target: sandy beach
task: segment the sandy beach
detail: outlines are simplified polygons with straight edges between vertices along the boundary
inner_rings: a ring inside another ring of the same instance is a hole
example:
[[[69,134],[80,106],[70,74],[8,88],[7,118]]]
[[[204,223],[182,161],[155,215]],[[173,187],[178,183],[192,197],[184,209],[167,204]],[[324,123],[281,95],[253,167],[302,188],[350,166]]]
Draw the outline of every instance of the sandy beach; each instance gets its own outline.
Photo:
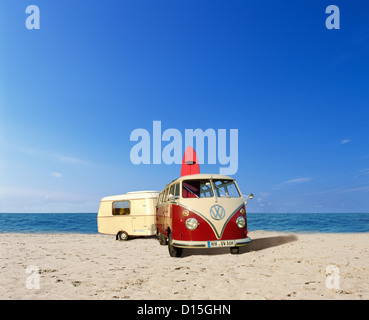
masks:
[[[248,234],[254,241],[249,245],[240,249],[240,255],[231,255],[228,248],[199,250],[193,249],[184,250],[183,258],[170,258],[166,245],[161,247],[155,238],[138,238],[124,242],[115,240],[114,236],[95,234],[0,234],[1,253],[0,272],[0,299],[184,299],[228,299],[232,300],[247,299],[369,299],[369,233],[345,234],[294,234],[275,232],[255,231]]]

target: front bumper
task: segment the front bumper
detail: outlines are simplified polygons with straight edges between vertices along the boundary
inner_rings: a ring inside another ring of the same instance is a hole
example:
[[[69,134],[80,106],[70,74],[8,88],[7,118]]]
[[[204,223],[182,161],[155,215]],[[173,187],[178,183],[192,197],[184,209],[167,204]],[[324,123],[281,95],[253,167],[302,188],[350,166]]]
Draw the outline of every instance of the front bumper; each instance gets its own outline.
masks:
[[[173,246],[181,248],[208,248],[233,247],[237,247],[246,245],[251,242],[252,242],[252,238],[247,237],[242,239],[227,240],[205,241],[188,241],[174,240],[173,238]],[[213,246],[211,245],[215,242],[222,242],[221,245],[217,246]]]

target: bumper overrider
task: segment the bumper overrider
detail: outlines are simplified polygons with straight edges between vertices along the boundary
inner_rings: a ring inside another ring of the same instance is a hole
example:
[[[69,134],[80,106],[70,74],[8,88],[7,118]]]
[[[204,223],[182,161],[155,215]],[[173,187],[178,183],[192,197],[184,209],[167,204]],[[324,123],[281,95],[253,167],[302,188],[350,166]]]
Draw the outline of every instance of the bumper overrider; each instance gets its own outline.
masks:
[[[222,240],[200,241],[190,241],[174,240],[173,238],[173,246],[181,248],[211,248],[232,247],[238,247],[246,245],[251,242],[252,242],[252,239],[248,237],[241,239]]]

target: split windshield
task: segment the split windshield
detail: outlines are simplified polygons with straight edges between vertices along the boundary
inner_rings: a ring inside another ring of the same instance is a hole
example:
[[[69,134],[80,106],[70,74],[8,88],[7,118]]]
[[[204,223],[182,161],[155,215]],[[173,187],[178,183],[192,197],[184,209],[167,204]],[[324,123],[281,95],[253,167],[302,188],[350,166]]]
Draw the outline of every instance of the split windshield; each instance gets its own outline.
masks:
[[[236,197],[240,197],[238,190],[233,180],[209,179],[199,179],[195,180],[184,180],[182,183],[182,198],[207,198],[214,197],[214,191],[216,196],[217,197],[229,197],[227,198]]]

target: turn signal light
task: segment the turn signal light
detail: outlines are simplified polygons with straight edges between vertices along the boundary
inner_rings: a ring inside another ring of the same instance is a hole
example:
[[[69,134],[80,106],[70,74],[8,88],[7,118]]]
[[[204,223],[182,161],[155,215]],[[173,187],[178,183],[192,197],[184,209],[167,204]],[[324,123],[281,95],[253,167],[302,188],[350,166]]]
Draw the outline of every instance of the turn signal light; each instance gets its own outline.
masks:
[[[187,210],[183,210],[182,212],[183,216],[189,216],[189,211]]]

